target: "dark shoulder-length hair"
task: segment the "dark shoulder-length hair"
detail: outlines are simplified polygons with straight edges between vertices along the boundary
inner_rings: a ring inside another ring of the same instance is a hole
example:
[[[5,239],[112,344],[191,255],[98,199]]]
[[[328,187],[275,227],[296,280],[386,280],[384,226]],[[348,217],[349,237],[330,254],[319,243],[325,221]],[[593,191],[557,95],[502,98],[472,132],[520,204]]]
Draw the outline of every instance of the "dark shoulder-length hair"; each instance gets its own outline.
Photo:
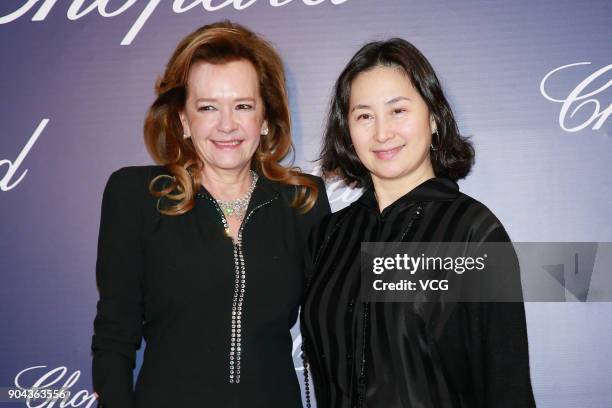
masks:
[[[455,180],[463,178],[469,173],[474,161],[474,150],[467,138],[460,135],[454,116],[437,77],[430,63],[416,47],[407,41],[399,38],[393,38],[386,41],[371,42],[363,46],[352,58],[344,69],[336,82],[330,105],[320,161],[323,174],[342,178],[346,183],[359,187],[367,186],[372,181],[369,172],[359,159],[352,145],[348,123],[349,103],[352,83],[359,74],[380,66],[392,66],[401,68],[408,76],[412,84],[424,100],[437,126],[437,134],[432,135],[432,147],[429,152],[435,174]]]
[[[312,208],[318,196],[318,188],[316,182],[300,172],[298,168],[286,166],[281,163],[293,149],[285,75],[281,58],[270,43],[244,26],[228,21],[223,21],[200,27],[186,37],[178,44],[167,65],[163,76],[157,81],[155,89],[156,97],[147,114],[144,126],[145,143],[151,155],[156,162],[165,166],[171,176],[162,175],[150,182],[149,191],[159,199],[166,198],[173,204],[159,210],[166,215],[178,215],[189,211],[195,205],[195,194],[200,184],[200,171],[204,165],[197,154],[191,138],[184,138],[178,113],[184,108],[187,95],[187,80],[191,66],[199,62],[222,64],[238,60],[246,60],[253,65],[257,73],[260,91],[264,104],[264,115],[268,123],[269,132],[261,137],[260,143],[252,161],[252,167],[267,178],[297,188],[292,205],[304,213]],[[170,183],[158,182],[169,177]]]

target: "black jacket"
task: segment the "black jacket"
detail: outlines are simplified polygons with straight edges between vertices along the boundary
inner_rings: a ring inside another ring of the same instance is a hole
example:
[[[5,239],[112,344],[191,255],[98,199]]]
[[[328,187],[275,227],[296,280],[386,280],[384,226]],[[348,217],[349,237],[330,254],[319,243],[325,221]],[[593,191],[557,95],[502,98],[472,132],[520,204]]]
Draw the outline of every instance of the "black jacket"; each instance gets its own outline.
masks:
[[[434,178],[423,183],[380,212],[372,189],[366,190],[360,199],[345,209],[327,217],[315,231],[309,245],[314,264],[302,316],[302,334],[315,386],[318,408],[372,407],[399,408],[527,408],[535,406],[530,381],[527,337],[523,303],[481,303],[427,304],[427,309],[408,302],[364,302],[361,294],[360,242],[410,241],[415,242],[508,242],[509,238],[499,220],[482,204],[460,192],[453,180]]]
[[[302,216],[290,205],[295,189],[260,176],[247,211],[242,240],[246,279],[242,316],[242,355],[240,384],[229,384],[231,316],[235,285],[234,244],[226,235],[216,205],[204,188],[200,191],[194,208],[181,216],[163,216],[156,210],[157,200],[148,191],[149,181],[165,171],[161,166],[122,168],[110,177],[103,196],[96,275],[100,295],[92,340],[94,389],[99,395],[99,403],[106,408],[245,407],[301,407],[300,391],[292,359],[292,340],[289,329],[295,323],[299,303],[303,293],[303,248],[311,227],[330,211],[324,187],[319,178],[319,198],[311,211]],[[136,352],[143,338],[147,341],[143,362],[134,391],[132,378]]]

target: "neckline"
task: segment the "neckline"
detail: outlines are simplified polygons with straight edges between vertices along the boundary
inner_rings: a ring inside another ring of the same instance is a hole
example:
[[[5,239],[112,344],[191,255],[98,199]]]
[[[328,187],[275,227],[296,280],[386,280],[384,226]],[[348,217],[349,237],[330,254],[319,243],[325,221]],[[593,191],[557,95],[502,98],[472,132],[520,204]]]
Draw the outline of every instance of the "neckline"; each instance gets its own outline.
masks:
[[[434,177],[423,182],[390,204],[381,212],[379,208],[374,189],[372,184],[366,188],[361,196],[355,203],[377,213],[383,217],[392,212],[406,208],[408,206],[418,202],[433,201],[447,201],[455,199],[459,194],[459,188],[457,182],[445,177]]]
[[[258,176],[258,178],[250,200],[248,205],[247,212],[252,208],[275,197],[279,194],[274,182],[270,180],[258,172],[253,170]],[[211,199],[216,201],[210,192],[200,183],[200,187],[196,194],[196,197],[209,197]]]

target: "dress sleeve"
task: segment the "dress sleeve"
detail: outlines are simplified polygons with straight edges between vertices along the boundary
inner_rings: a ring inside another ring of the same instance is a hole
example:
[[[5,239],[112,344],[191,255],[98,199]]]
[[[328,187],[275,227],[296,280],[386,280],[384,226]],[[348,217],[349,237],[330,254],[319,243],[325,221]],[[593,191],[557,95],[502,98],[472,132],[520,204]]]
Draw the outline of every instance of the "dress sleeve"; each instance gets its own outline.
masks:
[[[314,252],[315,250],[316,232],[323,218],[330,214],[331,210],[326,191],[325,185],[322,179],[316,176],[315,180],[318,186],[318,195],[316,203],[310,211],[303,216],[303,238],[302,238],[304,245],[303,258],[305,275],[307,282],[312,274]]]
[[[511,408],[530,408],[535,406],[530,376],[528,342],[524,305],[522,301],[506,302],[493,302],[471,303],[468,307],[472,309],[470,313],[472,352],[473,383],[475,387],[475,393],[482,407]],[[513,252],[504,257],[506,264],[502,269],[506,275],[503,279],[505,285],[510,285],[516,290],[520,291],[520,267],[513,248],[510,244],[507,250]],[[504,228],[500,224],[482,237],[482,242],[511,242]]]
[[[138,193],[142,190],[142,182],[133,171],[122,169],[112,174],[108,181],[103,195],[96,267],[96,278],[99,294],[91,348],[93,355],[92,369],[93,387],[99,398],[99,407],[110,408],[129,408],[134,406],[133,379],[133,369],[135,365],[135,355],[141,344],[143,316],[141,277],[142,266],[140,237],[142,218],[140,202],[142,198]]]
[[[315,177],[318,188],[318,197],[312,209],[304,215],[305,231],[307,239],[308,238],[313,228],[317,226],[326,215],[330,214],[331,210],[327,194],[325,185],[322,179],[318,177]]]

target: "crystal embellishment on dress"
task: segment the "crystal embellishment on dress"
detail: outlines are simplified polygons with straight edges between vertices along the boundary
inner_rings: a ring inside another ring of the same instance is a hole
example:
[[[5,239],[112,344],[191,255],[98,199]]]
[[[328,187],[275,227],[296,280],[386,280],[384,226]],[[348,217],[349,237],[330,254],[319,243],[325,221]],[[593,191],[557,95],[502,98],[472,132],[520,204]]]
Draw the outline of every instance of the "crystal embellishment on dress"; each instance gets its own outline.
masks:
[[[256,206],[243,218],[235,241],[231,236],[229,226],[225,213],[228,212],[222,209],[220,202],[209,195],[198,194],[197,197],[205,197],[213,203],[221,217],[225,235],[232,239],[234,267],[234,290],[232,299],[231,318],[231,326],[229,352],[229,383],[234,384],[240,383],[243,352],[242,345],[242,336],[244,327],[242,318],[244,314],[244,305],[246,289],[246,265],[242,242],[243,232],[245,226],[254,212],[268,204],[278,197],[275,196],[271,199]],[[247,195],[248,199],[244,206],[245,215],[252,194],[254,190],[258,177],[257,173],[251,172],[252,177],[251,186]]]

